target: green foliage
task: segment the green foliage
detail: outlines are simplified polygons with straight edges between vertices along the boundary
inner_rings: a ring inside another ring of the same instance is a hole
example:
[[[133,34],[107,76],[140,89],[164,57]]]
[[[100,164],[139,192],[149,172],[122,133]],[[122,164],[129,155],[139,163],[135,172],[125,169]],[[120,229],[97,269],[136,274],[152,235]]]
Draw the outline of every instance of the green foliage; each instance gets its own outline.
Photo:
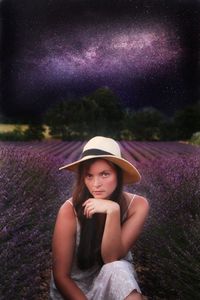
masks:
[[[107,135],[109,134],[118,139],[123,117],[123,112],[119,104],[116,96],[107,88],[100,88],[90,95],[79,100],[73,100],[63,101],[48,110],[45,116],[45,122],[50,128],[50,132],[52,136],[56,138],[60,138],[64,140],[70,140],[77,139],[75,140],[87,139],[95,135]]]
[[[23,141],[24,139],[24,134],[21,128],[17,125],[13,131],[11,131],[0,133],[0,140],[5,141]]]
[[[46,114],[43,121],[50,127],[50,134],[55,138],[59,138],[63,140],[83,140],[88,139],[95,135],[102,135],[111,136],[116,139],[127,140],[153,141],[160,140],[178,140],[182,139],[187,140],[191,137],[193,133],[200,130],[200,103],[186,107],[185,109],[178,111],[173,117],[168,118],[155,108],[147,107],[137,111],[126,109],[121,107],[118,98],[108,87],[98,89],[94,92],[86,97],[79,99],[67,99],[50,108]]]
[[[41,124],[32,124],[34,123],[28,125],[30,126],[24,131],[20,126],[21,125],[16,125],[14,130],[12,131],[11,131],[0,133],[0,140],[5,141],[22,141],[37,140],[41,140],[44,138],[44,134],[42,133],[46,130],[45,129]]]
[[[195,133],[194,133],[191,138],[190,141],[192,143],[198,145],[200,145],[200,131]]]
[[[50,108],[45,115],[44,120],[45,118],[45,123],[49,126],[50,130],[50,134],[55,138],[60,138],[63,140],[69,140],[78,139],[80,138],[80,134],[77,130],[77,128],[78,124],[82,123],[82,119],[81,114],[82,114],[80,105],[79,101],[71,100],[67,100],[69,101],[62,101],[56,105]],[[81,124],[81,128],[83,129],[84,125],[85,124]]]
[[[87,114],[86,113],[86,118],[88,126],[88,130],[91,136],[95,134],[104,135],[108,133],[116,138],[120,137],[119,136],[119,132],[122,127],[123,113],[122,109],[119,104],[119,100],[116,96],[110,89],[106,88],[100,88],[88,97],[84,98],[83,102],[85,106]]]
[[[160,128],[161,136],[160,140],[164,140],[167,141],[172,140],[170,141],[179,139],[176,133],[176,129],[173,118],[169,118],[171,119],[167,119],[163,120],[163,121]]]
[[[42,140],[44,137],[44,133],[45,129],[44,126],[40,124],[36,124],[32,123],[33,124],[29,124],[29,126],[24,132],[24,139],[27,140]]]
[[[124,129],[120,131],[120,139],[123,140],[129,140],[130,141],[135,140],[135,137],[132,132],[128,129]]]
[[[138,111],[129,112],[126,118],[126,126],[134,135],[136,140],[158,140],[162,137],[162,133],[161,129],[164,122],[164,116],[157,110],[153,108],[149,107]]]
[[[175,116],[174,117],[174,126],[176,129],[176,137],[179,139],[191,139],[189,138],[193,135],[192,134],[200,130],[200,103],[197,104],[188,106],[184,109],[176,112]]]

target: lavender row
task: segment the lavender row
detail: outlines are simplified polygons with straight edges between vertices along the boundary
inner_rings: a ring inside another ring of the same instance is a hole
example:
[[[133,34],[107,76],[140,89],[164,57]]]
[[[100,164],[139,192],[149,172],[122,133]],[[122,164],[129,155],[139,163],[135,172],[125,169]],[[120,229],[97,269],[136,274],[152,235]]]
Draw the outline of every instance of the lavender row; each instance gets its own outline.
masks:
[[[134,162],[143,162],[147,160],[151,160],[160,157],[170,157],[182,155],[200,154],[200,147],[194,145],[178,142],[149,142],[127,141],[120,141],[121,146],[124,156],[130,160]],[[79,157],[82,148],[85,142],[79,141],[60,141],[52,140],[54,141],[30,142],[0,142],[0,146],[7,145],[13,145],[13,147],[22,147],[38,153],[50,155],[61,158],[64,162],[68,162],[73,159]]]
[[[22,147],[3,146],[0,151],[0,235],[0,263],[1,267],[0,278],[0,299],[48,299],[48,283],[50,278],[51,256],[51,240],[53,227],[58,209],[63,201],[69,196],[71,187],[71,175],[66,172],[57,171],[63,161],[54,157],[26,150]]]
[[[71,194],[72,175],[65,171],[57,171],[64,162],[71,161],[79,157],[82,142],[71,144],[67,142],[61,145],[67,145],[68,154],[60,155],[57,141],[56,149],[46,144],[46,151],[40,152],[43,144],[32,144],[30,149],[21,144],[1,143],[0,148],[0,260],[1,267],[0,282],[0,299],[48,299],[48,294],[51,260],[51,237],[57,211],[62,202]],[[143,292],[151,299],[198,299],[197,294],[199,290],[200,274],[199,250],[200,240],[199,232],[200,208],[200,164],[198,148],[188,147],[184,152],[185,144],[172,144],[171,153],[168,157],[163,153],[161,157],[137,161],[137,166],[142,174],[142,181],[134,186],[127,187],[128,190],[144,195],[148,198],[151,206],[150,213],[144,232],[133,250],[140,282]],[[129,142],[129,148],[125,147],[124,141],[122,145],[130,159],[134,160],[133,153],[127,149],[134,146],[136,142]],[[170,148],[170,143],[165,144],[155,143],[153,148],[165,149]],[[136,146],[142,149],[148,150],[148,143],[138,142]],[[172,155],[176,150],[182,148],[177,155]]]
[[[200,281],[200,260],[199,256],[200,250],[200,237],[199,233],[200,223],[200,162],[199,155],[193,155],[165,158],[160,158],[138,165],[138,167],[143,176],[141,183],[133,187],[129,188],[130,191],[139,193],[147,197],[150,203],[150,214],[144,232],[133,250],[135,255],[136,262],[139,267],[139,275],[143,289],[150,299],[198,299],[199,295]]]

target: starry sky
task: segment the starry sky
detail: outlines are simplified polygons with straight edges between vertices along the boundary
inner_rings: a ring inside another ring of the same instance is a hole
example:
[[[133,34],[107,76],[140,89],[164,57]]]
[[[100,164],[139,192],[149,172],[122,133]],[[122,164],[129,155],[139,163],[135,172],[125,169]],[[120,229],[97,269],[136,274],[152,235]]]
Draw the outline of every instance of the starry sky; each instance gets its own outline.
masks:
[[[153,106],[169,114],[186,105],[198,101],[199,67],[198,63],[199,53],[199,20],[200,6],[197,1],[190,0],[174,1],[156,0],[152,1],[110,0],[105,1],[85,0],[33,0],[1,0],[1,19],[2,23],[1,38],[2,53],[1,60],[1,111],[7,116],[37,118],[54,103],[64,99],[78,98],[89,94],[101,87],[109,87],[119,98],[123,106],[133,109],[139,109],[145,106]]]

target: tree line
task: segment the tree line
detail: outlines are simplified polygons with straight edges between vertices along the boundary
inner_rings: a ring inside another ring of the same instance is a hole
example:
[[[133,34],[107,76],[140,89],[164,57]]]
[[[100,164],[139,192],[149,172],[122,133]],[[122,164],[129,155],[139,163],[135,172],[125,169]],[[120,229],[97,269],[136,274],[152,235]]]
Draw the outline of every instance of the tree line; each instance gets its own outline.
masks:
[[[52,107],[47,111],[44,118],[46,123],[50,128],[51,135],[57,138],[64,140],[75,140],[88,139],[95,135],[104,135],[111,136],[119,140],[165,140],[190,139],[194,132],[200,131],[200,103],[186,107],[184,109],[177,111],[173,117],[168,117],[158,110],[152,107],[146,107],[137,111],[125,108],[121,105],[117,96],[108,88],[100,88],[90,95],[79,100],[73,100],[63,101]]]
[[[150,140],[154,141],[163,140],[187,140],[191,138],[193,134],[200,131],[200,101],[196,104],[187,106],[183,109],[176,111],[174,115],[170,117],[166,115],[157,109],[152,107],[146,107],[140,110],[134,110],[126,108],[120,104],[120,99],[108,88],[99,88],[88,96],[80,99],[69,99],[60,102],[50,107],[44,114],[41,121],[34,120],[29,124],[29,128],[24,135],[20,134],[20,129],[16,130],[15,135],[17,134],[19,138],[28,140],[35,139],[41,140],[44,136],[44,124],[48,125],[53,138],[64,140],[85,140],[97,135],[101,135],[110,136],[119,140]]]

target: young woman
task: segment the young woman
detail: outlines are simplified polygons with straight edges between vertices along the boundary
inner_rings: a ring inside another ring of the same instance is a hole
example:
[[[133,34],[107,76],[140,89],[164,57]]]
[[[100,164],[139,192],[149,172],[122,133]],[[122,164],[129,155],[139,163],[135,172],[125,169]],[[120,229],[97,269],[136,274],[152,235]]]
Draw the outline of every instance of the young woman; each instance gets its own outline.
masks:
[[[136,276],[133,265],[132,256],[130,251],[141,232],[146,218],[148,214],[149,206],[146,199],[138,195],[134,195],[123,191],[123,184],[133,183],[140,180],[140,175],[137,169],[129,162],[122,158],[118,143],[112,139],[98,136],[91,139],[85,146],[83,150],[81,159],[71,164],[66,165],[60,168],[72,171],[76,171],[77,175],[76,183],[72,197],[65,202],[61,207],[58,214],[55,226],[52,245],[53,257],[53,267],[52,278],[50,288],[50,299],[55,300],[61,299],[80,300],[125,300],[142,300],[141,292],[136,280]]]

